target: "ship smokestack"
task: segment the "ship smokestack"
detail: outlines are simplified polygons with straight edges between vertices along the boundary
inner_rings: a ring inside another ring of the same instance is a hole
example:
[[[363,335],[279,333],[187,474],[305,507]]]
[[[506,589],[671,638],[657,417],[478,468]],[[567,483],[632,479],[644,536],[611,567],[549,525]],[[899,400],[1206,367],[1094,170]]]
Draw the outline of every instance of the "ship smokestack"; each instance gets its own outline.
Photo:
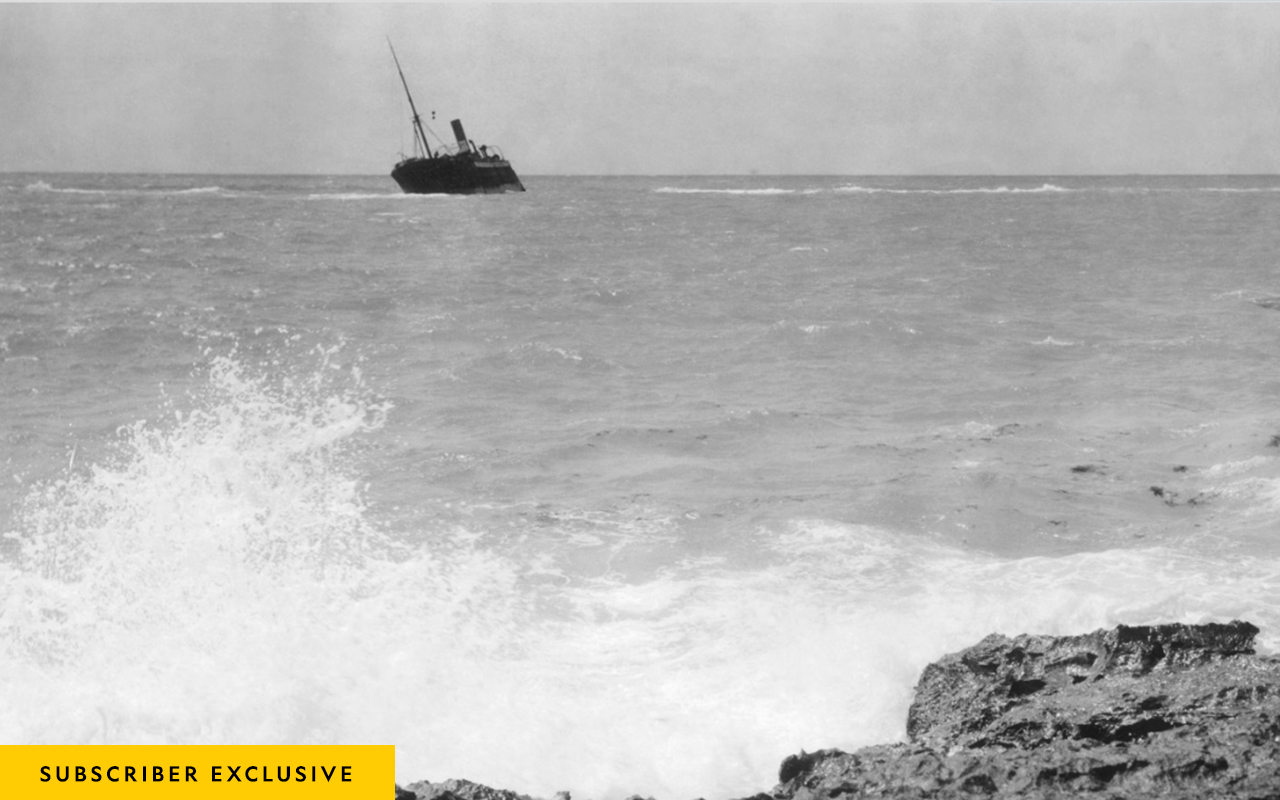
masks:
[[[458,144],[459,152],[464,153],[470,152],[470,148],[460,119],[451,120],[451,125]]]

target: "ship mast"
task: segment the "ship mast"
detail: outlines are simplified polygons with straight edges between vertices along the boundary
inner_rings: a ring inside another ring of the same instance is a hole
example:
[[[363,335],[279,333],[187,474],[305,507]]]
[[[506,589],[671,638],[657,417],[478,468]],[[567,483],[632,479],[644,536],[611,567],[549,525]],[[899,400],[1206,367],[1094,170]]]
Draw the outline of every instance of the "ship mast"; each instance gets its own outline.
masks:
[[[390,40],[388,36],[388,44],[391,50],[400,77],[406,93],[413,116],[413,122],[415,134],[415,147],[420,143],[423,154],[430,159],[434,157],[427,143],[420,118],[415,106],[405,78]]]

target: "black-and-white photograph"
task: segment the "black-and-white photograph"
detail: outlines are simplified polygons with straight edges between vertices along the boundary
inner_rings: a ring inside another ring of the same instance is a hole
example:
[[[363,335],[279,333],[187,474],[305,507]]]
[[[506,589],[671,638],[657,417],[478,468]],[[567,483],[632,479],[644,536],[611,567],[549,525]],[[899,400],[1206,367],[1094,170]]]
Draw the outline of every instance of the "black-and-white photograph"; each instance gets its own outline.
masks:
[[[1280,794],[1280,4],[1270,2],[114,4],[0,2],[0,745],[395,745],[395,800],[820,800],[839,797],[1258,798]]]

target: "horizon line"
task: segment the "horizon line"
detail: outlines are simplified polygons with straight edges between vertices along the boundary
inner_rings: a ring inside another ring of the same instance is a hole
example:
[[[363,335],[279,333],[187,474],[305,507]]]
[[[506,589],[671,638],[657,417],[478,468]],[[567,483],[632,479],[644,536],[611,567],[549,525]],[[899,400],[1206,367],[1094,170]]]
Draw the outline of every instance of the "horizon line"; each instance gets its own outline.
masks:
[[[1210,172],[1174,172],[1058,173],[1045,172],[987,173],[768,173],[746,172],[742,173],[523,173],[525,177],[546,178],[940,178],[1076,178],[1131,177],[1141,178],[1174,177],[1188,178],[1195,177],[1239,178],[1244,177],[1280,177],[1280,173]],[[232,177],[277,177],[320,178],[354,177],[365,178],[389,178],[389,173],[335,172],[208,172],[113,170],[0,170],[0,175],[118,175]]]

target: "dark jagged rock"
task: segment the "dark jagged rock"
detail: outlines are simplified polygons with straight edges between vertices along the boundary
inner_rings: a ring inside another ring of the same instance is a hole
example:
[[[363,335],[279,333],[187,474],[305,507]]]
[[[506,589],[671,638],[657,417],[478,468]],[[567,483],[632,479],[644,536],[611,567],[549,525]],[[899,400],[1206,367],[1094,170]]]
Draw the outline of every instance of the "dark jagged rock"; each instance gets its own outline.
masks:
[[[1133,678],[1153,672],[1171,673],[1193,666],[1215,663],[1234,655],[1251,655],[1256,628],[1246,622],[1227,625],[1135,627],[1122,626],[1081,636],[1057,637],[1022,635],[1012,639],[994,633],[963,652],[949,655],[926,667],[917,685],[914,700],[908,712],[907,733],[913,742],[942,749],[1008,739],[1011,746],[1031,743],[1031,733],[1014,733],[1010,728],[1026,729],[1031,721],[1026,714],[1039,708],[1045,698],[1055,698],[1054,710],[1070,697],[1105,699],[1116,680],[1100,688],[1084,687],[1064,696],[1063,689],[1108,678]]]
[[[828,750],[787,758],[771,800],[822,800],[840,797],[960,798],[971,797],[1067,798],[1085,795],[1104,798],[1280,798],[1280,659],[1256,657],[1251,645],[1258,629],[1246,622],[1225,624],[1121,627],[1080,636],[989,636],[977,645],[928,665],[919,681],[906,724],[910,743],[874,746],[851,753]]]
[[[397,786],[397,800],[401,798],[400,792],[410,791],[419,800],[535,800],[529,796],[506,790],[495,789],[469,781],[460,779],[452,779],[437,783],[422,781],[410,784],[404,790]]]
[[[1259,629],[1238,620],[1229,624],[1125,626],[1078,636],[990,635],[974,646],[928,665],[920,678],[907,719],[908,742],[867,747],[852,753],[831,749],[789,756],[781,763],[778,787],[742,800],[847,800],[888,797],[910,799],[994,797],[1042,800],[1088,797],[1109,800],[1173,799],[1280,800],[1280,658],[1255,656],[1252,643]],[[532,800],[523,795],[456,780],[435,784],[420,782],[395,792],[398,800],[452,800]]]

